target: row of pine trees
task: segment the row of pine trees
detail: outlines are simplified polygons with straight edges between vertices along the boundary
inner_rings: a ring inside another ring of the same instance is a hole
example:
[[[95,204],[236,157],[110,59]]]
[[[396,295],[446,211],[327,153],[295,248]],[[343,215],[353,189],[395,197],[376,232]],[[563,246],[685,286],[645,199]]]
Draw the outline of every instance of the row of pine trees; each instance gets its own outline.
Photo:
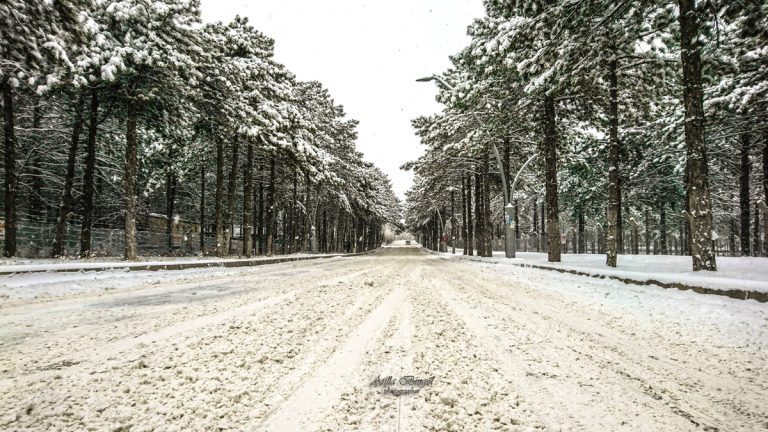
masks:
[[[50,256],[93,256],[95,227],[122,227],[125,259],[138,257],[143,219],[156,212],[166,217],[168,251],[172,250],[172,227],[181,220],[197,222],[206,235],[211,230],[208,246],[202,234],[199,252],[221,255],[310,251],[351,251],[372,247],[381,237],[381,225],[399,219],[399,203],[385,174],[363,158],[355,146],[357,122],[348,118],[319,82],[301,81],[273,58],[274,41],[239,17],[228,23],[201,23],[199,1],[179,0],[61,0],[43,1],[11,0],[0,7],[0,87],[2,101],[4,256],[15,257],[31,239],[19,234],[25,225],[53,225],[51,238],[33,240],[51,246],[40,249]],[[233,246],[234,226],[242,239],[242,248]],[[79,232],[77,246],[68,240],[75,229]],[[275,245],[277,231],[282,232],[280,251]]]
[[[403,166],[414,171],[418,179],[406,198],[409,223],[434,241],[445,229],[438,220],[453,222],[460,237],[474,243],[482,256],[490,254],[490,240],[502,233],[505,222],[514,224],[517,235],[547,251],[550,261],[560,261],[562,235],[579,251],[585,251],[588,238],[606,257],[606,265],[615,267],[622,251],[638,252],[643,242],[648,253],[670,253],[675,250],[691,255],[693,270],[717,270],[716,252],[746,255],[765,255],[768,183],[768,50],[768,6],[765,2],[653,1],[577,1],[496,0],[484,2],[486,14],[469,27],[470,44],[450,58],[454,66],[439,76],[451,86],[440,85],[438,100],[445,105],[441,113],[414,119],[413,126],[428,151],[420,158]],[[533,157],[533,163],[521,173],[514,196],[505,197],[499,175],[503,171],[510,185],[525,162]],[[456,216],[436,216],[452,199],[459,203]],[[504,221],[504,206],[515,206],[514,221]]]

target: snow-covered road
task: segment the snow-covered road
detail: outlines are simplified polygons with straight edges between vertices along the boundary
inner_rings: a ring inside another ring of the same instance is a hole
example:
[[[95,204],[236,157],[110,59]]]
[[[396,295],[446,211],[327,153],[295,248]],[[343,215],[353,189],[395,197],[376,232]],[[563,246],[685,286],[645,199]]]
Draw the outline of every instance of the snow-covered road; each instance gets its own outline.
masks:
[[[372,255],[203,272],[192,270],[137,276],[129,284],[123,272],[118,290],[62,290],[61,296],[0,300],[0,430],[92,430],[403,431],[498,430],[607,431],[764,430],[768,428],[768,308],[766,304],[521,268],[451,259],[407,247],[390,247]],[[109,284],[110,275],[100,274],[99,283]]]

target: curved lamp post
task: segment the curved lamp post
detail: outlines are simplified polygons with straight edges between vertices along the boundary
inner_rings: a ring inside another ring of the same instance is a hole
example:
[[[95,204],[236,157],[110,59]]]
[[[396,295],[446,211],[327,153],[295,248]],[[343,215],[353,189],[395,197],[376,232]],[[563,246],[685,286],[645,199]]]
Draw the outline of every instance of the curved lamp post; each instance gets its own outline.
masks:
[[[430,199],[430,201],[434,207],[434,211],[437,213],[440,229],[440,237],[438,247],[439,251],[442,252],[443,239],[445,232],[445,226],[443,222],[443,219],[436,203]]]
[[[481,132],[485,134],[491,145],[501,176],[505,206],[504,210],[505,214],[505,256],[508,258],[515,258],[516,252],[516,244],[514,234],[514,208],[511,203],[517,181],[522,171],[532,160],[536,155],[532,156],[521,168],[514,180],[511,190],[509,189],[503,164],[498,150],[496,145],[485,129],[485,125],[476,113],[472,112],[473,117],[480,127]],[[426,82],[435,81],[439,83],[450,90],[454,90],[454,87],[438,76],[432,75],[433,76],[416,79],[417,82]]]

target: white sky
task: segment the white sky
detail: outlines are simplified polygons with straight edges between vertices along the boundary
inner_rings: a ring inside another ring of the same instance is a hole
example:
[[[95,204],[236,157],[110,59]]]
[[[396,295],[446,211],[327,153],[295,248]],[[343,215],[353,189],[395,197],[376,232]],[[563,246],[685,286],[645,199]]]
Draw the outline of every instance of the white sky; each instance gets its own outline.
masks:
[[[410,120],[418,116],[436,112],[441,108],[434,99],[437,90],[433,83],[416,83],[414,79],[446,70],[450,65],[448,58],[467,44],[466,28],[474,18],[482,15],[482,0],[390,0],[368,1],[336,0],[202,0],[203,20],[208,21],[229,21],[236,15],[247,16],[254,27],[276,40],[275,57],[302,80],[318,80],[329,89],[336,103],[343,105],[348,116],[360,121],[358,147],[367,157],[391,177],[396,194],[402,198],[412,182],[412,174],[399,170],[400,164],[418,157],[423,150],[410,125]]]

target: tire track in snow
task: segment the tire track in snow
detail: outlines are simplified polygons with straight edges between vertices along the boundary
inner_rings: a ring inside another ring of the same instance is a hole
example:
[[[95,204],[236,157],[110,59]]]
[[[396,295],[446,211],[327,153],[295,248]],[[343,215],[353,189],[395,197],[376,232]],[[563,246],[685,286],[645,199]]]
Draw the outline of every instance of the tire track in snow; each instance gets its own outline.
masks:
[[[697,392],[677,376],[697,377],[733,369],[734,365],[716,363],[734,358],[726,349],[702,347],[701,355],[720,353],[719,358],[699,360],[706,372],[693,371],[694,361],[681,358],[681,373],[666,375],[673,363],[656,364],[645,357],[649,353],[668,350],[691,333],[672,333],[659,340],[660,348],[648,345],[657,336],[645,326],[634,329],[638,315],[623,316],[624,305],[610,309],[543,286],[547,281],[563,285],[563,279],[545,277],[543,283],[529,281],[537,272],[520,272],[520,287],[496,270],[473,263],[467,265],[420,254],[416,256],[375,255],[328,262],[326,271],[292,273],[290,267],[271,272],[268,280],[235,271],[216,283],[242,285],[234,295],[169,306],[135,306],[137,313],[123,319],[109,312],[131,308],[78,308],[78,301],[70,302],[66,322],[82,325],[76,329],[56,328],[54,321],[41,327],[52,332],[23,341],[24,355],[0,345],[0,352],[16,365],[31,357],[62,369],[38,372],[30,364],[9,388],[0,384],[1,430],[213,430],[218,429],[257,430],[267,413],[293,415],[309,414],[311,421],[299,430],[393,430],[410,431],[433,430],[502,431],[561,430],[685,430],[697,427],[671,410],[667,403],[690,404],[684,391]],[[368,391],[372,373],[396,369],[401,361],[400,373],[435,377],[435,384],[416,395],[388,399]],[[740,386],[757,401],[764,369],[755,369],[753,382],[740,376],[722,390],[722,398],[732,394],[737,403],[745,396],[734,391]],[[290,413],[287,403],[312,394],[310,381],[321,384],[329,379],[338,380],[320,389],[320,406]],[[681,385],[680,393],[660,393],[664,401],[655,400],[644,385],[650,382],[657,393],[664,389],[648,378],[666,377]],[[728,429],[760,429],[764,417],[742,418],[742,412],[732,412]],[[718,416],[729,409],[731,402],[705,398],[693,404]],[[261,301],[274,301],[279,296],[288,296],[267,308],[249,311],[236,309]],[[150,287],[123,297],[129,299],[164,290]],[[44,313],[47,305],[39,302],[27,310],[43,309],[39,320],[58,317]],[[80,306],[120,296],[84,297]],[[182,324],[211,319],[187,332]],[[686,346],[674,355],[695,355],[696,351]],[[708,388],[729,380],[728,376],[708,381]],[[134,345],[132,338],[146,338]],[[333,364],[347,367],[338,372]]]
[[[470,280],[466,272],[451,268],[451,276],[471,288],[470,293],[465,293],[464,300],[473,305],[473,309],[486,311],[486,317],[468,314],[467,320],[487,323],[483,328],[496,335],[496,339],[508,341],[520,332],[535,336],[534,342],[527,345],[529,351],[537,352],[537,360],[556,368],[560,362],[583,366],[563,374],[566,380],[592,383],[582,391],[598,396],[604,410],[615,411],[616,406],[623,406],[626,413],[645,414],[645,421],[661,422],[657,427],[665,428],[664,422],[677,423],[676,429],[729,430],[739,418],[726,419],[720,413],[711,411],[711,407],[721,405],[722,401],[704,398],[687,382],[678,383],[680,376],[691,371],[680,368],[671,371],[659,362],[650,362],[647,353],[657,351],[659,347],[638,349],[637,340],[632,338],[632,344],[615,335],[608,336],[604,328],[595,326],[594,322],[583,322],[579,316],[585,310],[573,310],[571,314],[564,313],[562,306],[556,308],[537,298],[532,299],[514,287],[509,291],[501,292],[496,278],[492,279],[480,274]],[[505,349],[498,354],[507,358],[514,350]],[[548,385],[561,386],[565,383],[547,380]],[[669,414],[677,416],[685,423],[676,422]],[[594,365],[586,369],[583,359]],[[605,397],[623,393],[623,398]],[[623,423],[609,428],[626,427]],[[737,396],[740,392],[734,389],[732,395]],[[609,418],[602,415],[591,418]],[[759,414],[753,416],[755,420],[759,419]]]
[[[638,425],[628,427],[613,414],[617,410],[624,412],[631,409],[635,401],[626,400],[639,396],[638,391],[630,397],[626,395],[616,400],[614,391],[607,391],[605,383],[612,378],[599,371],[591,371],[587,374],[583,371],[573,372],[577,368],[581,368],[582,364],[546,346],[554,341],[535,333],[532,338],[531,329],[524,326],[511,326],[498,323],[499,312],[486,310],[475,301],[446,287],[440,294],[450,307],[462,320],[479,343],[490,351],[498,363],[500,372],[513,382],[514,387],[522,394],[526,401],[536,407],[548,429],[557,430],[565,426],[565,430],[591,431],[596,430],[634,430]],[[676,422],[678,427],[689,426],[683,422]],[[572,370],[564,370],[562,366],[572,367]],[[592,386],[600,389],[593,391]],[[661,425],[668,427],[668,422]]]
[[[338,400],[345,389],[354,384],[350,382],[355,368],[360,361],[370,343],[383,330],[395,307],[403,299],[404,291],[403,287],[397,287],[366,318],[324,364],[314,371],[312,375],[303,380],[303,384],[273,411],[256,429],[264,431],[294,431],[315,429],[333,403]]]
[[[115,351],[109,347],[116,346],[119,351],[121,343],[130,345],[136,339],[157,340],[177,334],[173,329],[182,327],[188,322],[194,329],[198,320],[204,326],[206,319],[233,310],[248,312],[251,304],[267,301],[271,298],[298,292],[315,283],[334,283],[370,273],[376,269],[372,267],[352,272],[343,265],[338,265],[320,274],[307,276],[297,281],[289,280],[277,286],[269,275],[276,272],[286,272],[284,268],[268,272],[267,277],[250,271],[244,275],[238,272],[196,285],[185,280],[181,283],[106,294],[86,299],[65,299],[50,305],[51,309],[39,310],[43,305],[35,304],[29,305],[23,317],[3,312],[0,318],[6,331],[14,327],[35,335],[10,344],[3,343],[0,350],[10,353],[0,361],[0,370],[4,371],[5,379],[32,373],[55,363],[78,363],[91,352]],[[177,291],[194,288],[194,292],[203,292],[211,286],[228,285],[232,293],[223,298],[209,299],[191,297],[190,302],[173,302],[169,305],[142,307],[131,305],[131,300],[148,296],[162,296],[173,297]],[[21,361],[11,362],[10,351],[15,351],[13,356]],[[78,348],[74,354],[72,348],[75,344]],[[104,331],[106,326],[111,326],[110,331]],[[120,306],[125,301],[128,305]]]
[[[463,321],[441,297],[440,292],[445,286],[456,282],[445,276],[445,264],[438,261],[424,261],[425,273],[421,283],[413,289],[414,308],[413,363],[416,371],[435,377],[433,385],[423,389],[410,407],[414,412],[412,417],[420,419],[419,425],[410,430],[443,431],[479,431],[502,430],[506,431],[539,430],[547,428],[541,423],[537,408],[526,401],[512,379],[501,372],[498,362],[491,351],[478,343]]]
[[[387,392],[382,387],[370,385],[377,378],[392,377],[396,380],[405,375],[414,375],[411,356],[411,339],[413,330],[410,318],[412,307],[409,288],[412,284],[413,266],[409,264],[397,282],[406,292],[395,315],[390,320],[381,336],[372,344],[372,348],[363,356],[362,363],[354,373],[353,385],[345,390],[320,424],[318,430],[327,432],[346,431],[373,431],[390,432],[416,430],[412,416],[413,411],[405,408],[418,396],[408,395],[396,396]]]
[[[586,310],[576,304],[571,305],[572,313],[564,314],[561,302],[555,308],[552,301],[538,301],[527,296],[515,296],[514,300],[509,297],[512,292],[498,289],[498,279],[483,278],[489,283],[478,285],[478,289],[497,307],[504,305],[532,310],[537,316],[546,318],[546,323],[556,322],[558,326],[572,333],[568,340],[580,339],[580,344],[565,344],[569,349],[635,383],[645,392],[657,400],[664,400],[669,409],[698,426],[711,429],[729,430],[737,424],[746,429],[764,427],[768,422],[768,416],[764,415],[763,401],[768,395],[768,382],[764,373],[734,376],[732,363],[740,363],[763,372],[768,371],[768,363],[763,362],[763,368],[757,357],[741,363],[750,353],[741,352],[731,353],[724,352],[724,347],[713,350],[710,343],[683,344],[667,341],[672,332],[678,341],[687,337],[670,327],[665,327],[667,332],[649,332],[636,323],[624,324],[624,314],[613,316],[602,311]],[[584,347],[611,347],[595,352],[585,352]],[[597,325],[602,319],[615,322],[612,326]],[[725,407],[721,410],[711,410],[712,406]],[[697,299],[704,302],[713,300],[705,297]],[[670,291],[662,291],[660,295],[670,295]],[[594,315],[581,318],[585,312]],[[718,334],[704,333],[713,336]]]
[[[195,331],[177,334],[162,344],[139,343],[126,353],[131,359],[119,358],[104,365],[85,362],[42,376],[15,388],[25,388],[25,393],[0,394],[0,402],[9,410],[1,423],[21,421],[25,428],[80,430],[87,424],[102,429],[129,426],[135,421],[145,427],[163,427],[171,422],[185,428],[206,429],[227,425],[239,429],[249,421],[251,413],[258,415],[268,394],[278,388],[280,379],[313,351],[318,340],[330,338],[332,344],[339,331],[345,332],[366,314],[349,308],[362,298],[366,308],[377,303],[383,294],[360,289],[371,272],[379,273],[383,268],[375,266],[360,272],[358,262],[341,265],[342,276],[289,280],[294,294],[277,307],[256,315],[231,314],[231,319],[204,326]],[[386,277],[396,272],[396,262],[384,266]],[[154,410],[153,403],[162,400],[168,409]],[[59,382],[58,386],[50,388],[51,382]],[[93,401],[88,399],[89,394],[97,398]]]

